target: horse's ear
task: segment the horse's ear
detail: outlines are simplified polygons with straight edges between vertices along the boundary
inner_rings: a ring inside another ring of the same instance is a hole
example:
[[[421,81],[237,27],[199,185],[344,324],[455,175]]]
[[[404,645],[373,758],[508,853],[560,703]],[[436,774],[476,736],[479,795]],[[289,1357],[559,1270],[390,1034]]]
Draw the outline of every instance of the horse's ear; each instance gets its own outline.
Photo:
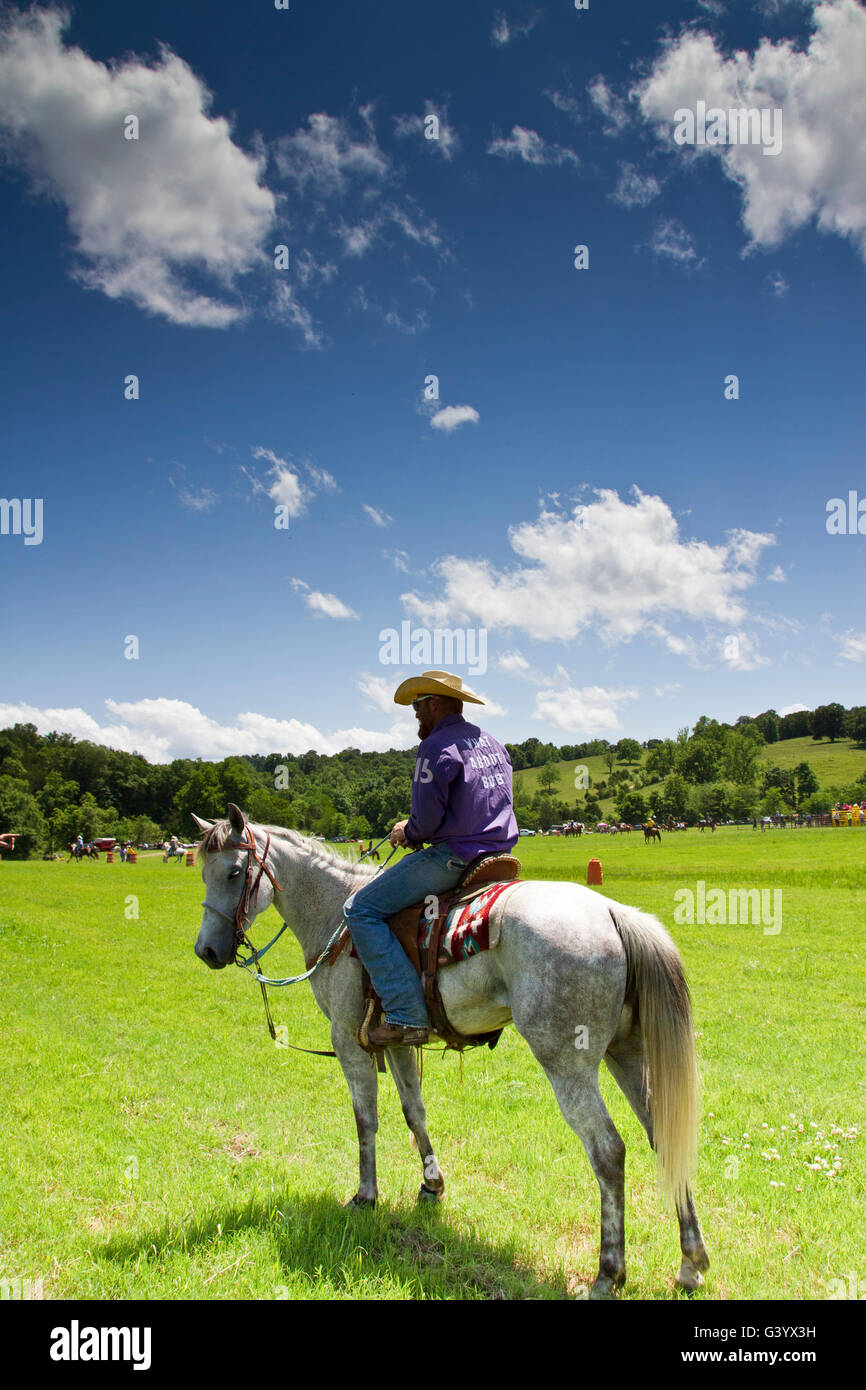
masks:
[[[190,813],[200,829],[206,832],[213,828],[214,822],[200,818],[194,813]]]
[[[232,831],[237,835],[243,835],[246,822],[244,814],[236,804],[232,803],[228,803],[228,817]]]

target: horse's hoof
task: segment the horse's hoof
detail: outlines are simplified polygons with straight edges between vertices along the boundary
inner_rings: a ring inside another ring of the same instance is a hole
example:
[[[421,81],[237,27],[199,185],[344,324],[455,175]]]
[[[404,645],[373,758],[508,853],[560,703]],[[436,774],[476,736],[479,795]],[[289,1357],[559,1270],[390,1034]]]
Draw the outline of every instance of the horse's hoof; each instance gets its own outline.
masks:
[[[417,1200],[420,1203],[436,1203],[441,1202],[444,1198],[444,1186],[438,1190],[427,1186],[423,1181],[419,1189]]]
[[[591,1287],[588,1298],[592,1301],[609,1301],[616,1300],[617,1292],[625,1283],[625,1272],[613,1276],[599,1275]]]
[[[610,1280],[602,1280],[593,1284],[589,1292],[589,1301],[616,1301],[616,1295],[612,1284]]]
[[[703,1286],[704,1282],[701,1272],[689,1261],[684,1260],[679,1270],[675,1281],[677,1286],[691,1292]]]
[[[362,1197],[357,1193],[346,1203],[346,1207],[352,1209],[374,1209],[376,1205],[376,1198],[370,1198]]]

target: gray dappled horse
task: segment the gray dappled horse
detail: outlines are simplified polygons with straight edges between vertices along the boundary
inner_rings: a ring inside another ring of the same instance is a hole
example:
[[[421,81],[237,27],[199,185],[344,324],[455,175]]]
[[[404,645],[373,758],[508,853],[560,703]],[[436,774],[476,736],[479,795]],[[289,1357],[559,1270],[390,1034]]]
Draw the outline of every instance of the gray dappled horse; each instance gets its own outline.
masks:
[[[600,1267],[590,1297],[607,1298],[625,1281],[624,1230],[624,1145],[599,1094],[598,1069],[603,1058],[656,1149],[662,1189],[676,1204],[683,1258],[676,1281],[688,1290],[700,1286],[708,1261],[689,1186],[696,1149],[698,1080],[689,994],[677,948],[656,918],[571,882],[529,881],[515,888],[501,909],[499,945],[438,972],[444,1007],[453,1027],[465,1035],[493,1031],[512,1021],[546,1072],[564,1117],[583,1143],[601,1192]],[[341,921],[344,901],[376,871],[366,864],[354,864],[295,830],[250,824],[233,804],[228,819],[214,823],[194,818],[206,833],[199,850],[207,900],[194,952],[213,969],[221,969],[236,959],[236,915],[255,863],[266,862],[280,889],[260,869],[250,920],[273,904],[298,939],[308,966],[319,956]],[[363,1010],[361,963],[344,950],[332,965],[323,964],[310,978],[314,997],[331,1024],[331,1041],[351,1091],[360,1148],[360,1184],[352,1203],[371,1206],[376,1200],[377,1071],[375,1061],[356,1041]],[[444,1179],[429,1138],[415,1058],[410,1047],[390,1047],[386,1053],[408,1125],[417,1142],[425,1174],[419,1197],[438,1201],[444,1194]]]

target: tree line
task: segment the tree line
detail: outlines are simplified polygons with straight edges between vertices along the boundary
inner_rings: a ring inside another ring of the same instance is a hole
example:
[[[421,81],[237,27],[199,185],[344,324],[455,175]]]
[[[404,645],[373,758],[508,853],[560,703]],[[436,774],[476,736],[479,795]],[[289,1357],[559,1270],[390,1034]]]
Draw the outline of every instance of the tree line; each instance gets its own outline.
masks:
[[[415,749],[366,754],[352,747],[332,756],[317,753],[232,756],[219,761],[180,758],[168,763],[149,763],[144,757],[59,733],[39,734],[33,723],[0,730],[0,830],[17,832],[16,858],[63,850],[80,832],[86,841],[106,835],[138,844],[156,842],[173,833],[186,840],[196,834],[191,812],[211,819],[224,815],[229,800],[243,807],[254,822],[292,827],[330,837],[377,838],[408,813]],[[506,745],[515,771],[540,766],[542,786],[534,798],[516,785],[516,807],[520,823],[541,829],[560,820],[600,818],[600,797],[614,796],[619,819],[640,820],[650,808],[660,814],[750,815],[757,803],[809,810],[808,799],[822,796],[807,763],[790,774],[777,768],[758,779],[756,758],[765,745],[809,734],[815,739],[849,737],[866,746],[866,708],[835,704],[782,717],[772,710],[725,725],[702,716],[693,730],[681,730],[675,739],[621,740],[614,745],[603,738],[559,746],[534,738]],[[555,762],[580,762],[595,755],[605,758],[609,779],[563,793]],[[664,787],[648,809],[641,787],[661,781]],[[854,787],[842,793],[853,800]]]

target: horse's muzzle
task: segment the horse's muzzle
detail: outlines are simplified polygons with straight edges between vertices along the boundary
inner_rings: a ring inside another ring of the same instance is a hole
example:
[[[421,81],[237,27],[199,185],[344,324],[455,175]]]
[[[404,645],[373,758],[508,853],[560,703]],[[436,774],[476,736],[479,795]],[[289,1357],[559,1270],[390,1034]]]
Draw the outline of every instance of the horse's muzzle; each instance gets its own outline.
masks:
[[[194,948],[195,954],[209,966],[212,970],[220,970],[226,967],[229,962],[226,960],[220,960],[212,947],[208,945],[201,946],[197,942]]]

